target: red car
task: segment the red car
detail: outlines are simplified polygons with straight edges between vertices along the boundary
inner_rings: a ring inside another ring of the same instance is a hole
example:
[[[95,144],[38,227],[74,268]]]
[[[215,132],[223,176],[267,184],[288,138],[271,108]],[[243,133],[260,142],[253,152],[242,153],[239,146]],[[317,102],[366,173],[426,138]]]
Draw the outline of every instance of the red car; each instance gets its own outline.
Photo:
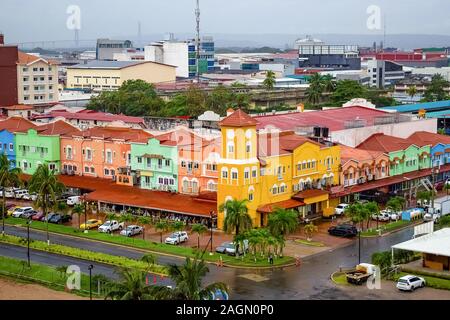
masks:
[[[45,216],[44,216],[43,212],[38,212],[38,213],[32,216],[32,220],[37,221],[41,221],[43,220]]]

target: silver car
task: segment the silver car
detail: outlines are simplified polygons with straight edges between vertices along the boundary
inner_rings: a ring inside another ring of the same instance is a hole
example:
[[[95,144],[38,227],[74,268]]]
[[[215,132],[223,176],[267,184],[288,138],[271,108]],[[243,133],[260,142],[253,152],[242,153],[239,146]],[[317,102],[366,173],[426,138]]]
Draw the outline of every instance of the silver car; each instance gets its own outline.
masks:
[[[140,234],[143,232],[143,228],[140,226],[134,225],[130,225],[121,231],[120,234],[121,235],[129,237],[139,234]]]

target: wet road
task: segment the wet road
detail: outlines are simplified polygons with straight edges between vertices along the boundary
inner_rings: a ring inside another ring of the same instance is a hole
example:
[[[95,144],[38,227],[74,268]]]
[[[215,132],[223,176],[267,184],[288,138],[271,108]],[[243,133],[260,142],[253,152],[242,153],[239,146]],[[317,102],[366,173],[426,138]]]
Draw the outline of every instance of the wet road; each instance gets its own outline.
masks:
[[[330,275],[341,267],[347,268],[354,267],[358,262],[358,241],[356,240],[349,245],[303,259],[301,267],[289,267],[281,269],[267,270],[260,270],[221,268],[209,264],[210,271],[205,278],[205,283],[220,281],[226,283],[230,288],[232,299],[262,299],[266,300],[289,299],[351,299],[360,298],[375,299],[386,298],[382,292],[368,292],[335,286],[330,279]],[[138,259],[144,254],[140,251],[61,235],[51,235],[51,242],[79,248]],[[391,245],[411,239],[413,234],[413,229],[406,229],[381,238],[367,239],[362,239],[361,262],[369,262],[373,252],[390,250]],[[33,252],[33,261],[52,265],[67,265],[68,261],[61,262],[57,260],[67,258],[40,252]],[[164,256],[158,256],[159,264],[182,263],[183,259]],[[9,226],[6,233],[26,237],[26,230]],[[115,268],[109,266],[101,265],[96,271],[112,277]],[[32,239],[45,241],[46,237],[45,233],[34,231],[30,231]],[[0,255],[4,253],[4,245],[0,250]]]

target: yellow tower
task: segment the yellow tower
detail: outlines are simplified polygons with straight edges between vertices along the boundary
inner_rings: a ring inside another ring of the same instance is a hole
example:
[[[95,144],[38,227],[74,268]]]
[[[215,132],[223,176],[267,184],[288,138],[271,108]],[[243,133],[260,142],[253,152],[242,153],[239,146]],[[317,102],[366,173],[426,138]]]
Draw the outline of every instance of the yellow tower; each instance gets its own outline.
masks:
[[[240,109],[236,111],[229,110],[228,116],[219,123],[221,127],[222,141],[221,159],[218,166],[219,172],[218,183],[217,201],[219,206],[229,200],[241,200],[245,199],[249,200],[247,206],[254,226],[259,226],[261,223],[259,214],[256,212],[258,205],[254,199],[259,199],[259,190],[258,186],[260,178],[260,166],[257,154],[258,150],[257,133],[256,129],[257,121]],[[218,227],[222,229],[224,219],[226,213],[218,212]]]

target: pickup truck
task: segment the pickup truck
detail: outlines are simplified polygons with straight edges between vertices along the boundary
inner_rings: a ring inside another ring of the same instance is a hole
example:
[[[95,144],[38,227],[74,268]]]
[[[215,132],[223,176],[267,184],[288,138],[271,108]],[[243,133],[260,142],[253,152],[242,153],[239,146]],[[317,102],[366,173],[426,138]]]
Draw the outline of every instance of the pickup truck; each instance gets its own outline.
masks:
[[[107,233],[111,233],[118,230],[122,230],[124,226],[124,222],[120,223],[118,221],[114,220],[110,221],[106,221],[103,225],[99,226],[98,231],[100,232]]]
[[[354,284],[356,285],[360,285],[364,283],[368,280],[370,276],[374,275],[376,270],[376,266],[371,264],[366,263],[362,263],[357,265],[355,270],[346,273],[346,278],[348,283]]]

